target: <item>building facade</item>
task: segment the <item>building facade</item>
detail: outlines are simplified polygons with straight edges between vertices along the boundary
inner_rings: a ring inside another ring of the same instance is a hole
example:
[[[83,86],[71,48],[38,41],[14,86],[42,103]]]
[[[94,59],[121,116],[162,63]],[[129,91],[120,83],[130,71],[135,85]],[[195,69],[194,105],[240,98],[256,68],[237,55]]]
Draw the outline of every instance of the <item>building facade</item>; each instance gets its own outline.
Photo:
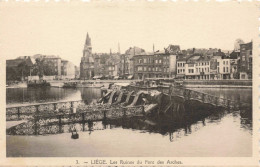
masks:
[[[177,72],[177,68],[176,64],[177,60],[177,55],[172,53],[169,53],[165,51],[158,51],[154,53],[144,53],[137,55],[133,56],[134,76],[135,79],[155,78],[172,78],[176,76]]]
[[[240,75],[240,79],[252,79],[252,54],[253,44],[254,43],[250,42],[245,44],[240,44],[240,60],[238,66],[239,70],[238,68]]]

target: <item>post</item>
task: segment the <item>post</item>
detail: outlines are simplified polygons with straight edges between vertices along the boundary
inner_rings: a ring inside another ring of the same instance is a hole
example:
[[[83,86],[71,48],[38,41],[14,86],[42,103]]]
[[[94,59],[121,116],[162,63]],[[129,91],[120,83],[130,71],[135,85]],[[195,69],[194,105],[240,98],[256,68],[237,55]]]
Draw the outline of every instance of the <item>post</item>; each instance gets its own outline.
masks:
[[[71,115],[73,112],[73,102],[69,102],[71,103],[70,110],[71,108]]]
[[[18,120],[20,120],[20,107],[17,107]]]
[[[59,133],[61,133],[61,128],[62,130],[61,126],[62,128],[61,119],[61,115],[58,116],[59,122]]]
[[[38,116],[35,116],[34,121],[34,134],[37,135],[38,135],[37,128]]]

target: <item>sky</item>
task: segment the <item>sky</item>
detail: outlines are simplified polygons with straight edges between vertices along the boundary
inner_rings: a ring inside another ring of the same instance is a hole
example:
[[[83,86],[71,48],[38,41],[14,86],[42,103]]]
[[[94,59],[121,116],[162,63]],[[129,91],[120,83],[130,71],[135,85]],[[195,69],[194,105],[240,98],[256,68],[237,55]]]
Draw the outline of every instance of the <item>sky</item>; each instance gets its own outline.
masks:
[[[87,32],[91,38],[93,51],[95,53],[109,53],[111,47],[112,52],[118,52],[118,43],[120,43],[120,50],[123,54],[129,47],[138,46],[148,51],[152,51],[154,43],[155,50],[163,49],[170,44],[180,45],[181,49],[194,48],[220,48],[224,50],[232,50],[236,39],[240,38],[249,43],[256,36],[258,21],[258,7],[253,3],[245,2],[241,3],[237,2],[227,2],[223,3],[215,2],[206,2],[202,3],[190,2],[144,2],[146,1],[132,2],[121,1],[113,2],[103,2],[97,2],[85,3],[81,2],[45,3],[21,3],[0,3],[0,55],[6,59],[11,59],[21,56],[31,56],[36,54],[57,55],[72,62],[78,66],[83,53],[82,53]]]

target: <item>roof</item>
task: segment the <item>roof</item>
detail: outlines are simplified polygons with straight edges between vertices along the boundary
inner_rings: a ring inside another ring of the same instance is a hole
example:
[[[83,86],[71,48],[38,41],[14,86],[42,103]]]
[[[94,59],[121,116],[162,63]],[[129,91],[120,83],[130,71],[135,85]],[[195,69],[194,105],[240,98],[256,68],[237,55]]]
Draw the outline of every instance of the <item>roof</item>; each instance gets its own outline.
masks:
[[[246,48],[246,50],[252,50],[252,42],[248,42],[250,43],[240,44],[240,50],[241,48],[242,47]]]
[[[20,64],[24,62],[25,62],[27,66],[33,66],[33,64],[31,60],[29,59],[14,59],[10,60],[6,60],[6,66],[9,67],[18,67],[19,65]]]
[[[139,56],[146,56],[144,55],[151,56],[155,54],[152,52],[142,52],[142,53],[134,55],[134,57]]]

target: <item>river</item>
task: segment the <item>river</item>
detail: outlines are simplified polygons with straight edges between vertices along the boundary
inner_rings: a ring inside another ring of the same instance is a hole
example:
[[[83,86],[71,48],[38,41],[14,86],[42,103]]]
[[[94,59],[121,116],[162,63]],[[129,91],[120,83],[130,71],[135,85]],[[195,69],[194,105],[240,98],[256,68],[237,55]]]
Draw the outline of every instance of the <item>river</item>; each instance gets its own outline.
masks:
[[[73,140],[70,133],[65,133],[52,135],[36,136],[11,136],[7,135],[7,157],[167,157],[181,157],[190,156],[196,157],[200,156],[211,157],[239,157],[252,156],[252,119],[249,117],[245,117],[238,111],[231,112],[225,111],[219,114],[215,114],[203,119],[187,125],[183,127],[167,129],[152,129],[139,122],[125,122],[121,124],[107,123],[100,121],[87,126],[87,130],[83,132],[79,132],[79,139]],[[83,99],[89,102],[101,96],[100,89],[79,88],[81,89],[68,89],[51,87],[49,88],[28,88],[6,89],[6,96],[7,106],[11,106],[23,104],[29,104],[45,102],[79,100]],[[212,94],[227,98],[234,99],[240,98],[241,101],[251,103],[252,99],[252,89],[239,89],[227,88],[223,89],[217,88],[196,88],[195,90]]]

